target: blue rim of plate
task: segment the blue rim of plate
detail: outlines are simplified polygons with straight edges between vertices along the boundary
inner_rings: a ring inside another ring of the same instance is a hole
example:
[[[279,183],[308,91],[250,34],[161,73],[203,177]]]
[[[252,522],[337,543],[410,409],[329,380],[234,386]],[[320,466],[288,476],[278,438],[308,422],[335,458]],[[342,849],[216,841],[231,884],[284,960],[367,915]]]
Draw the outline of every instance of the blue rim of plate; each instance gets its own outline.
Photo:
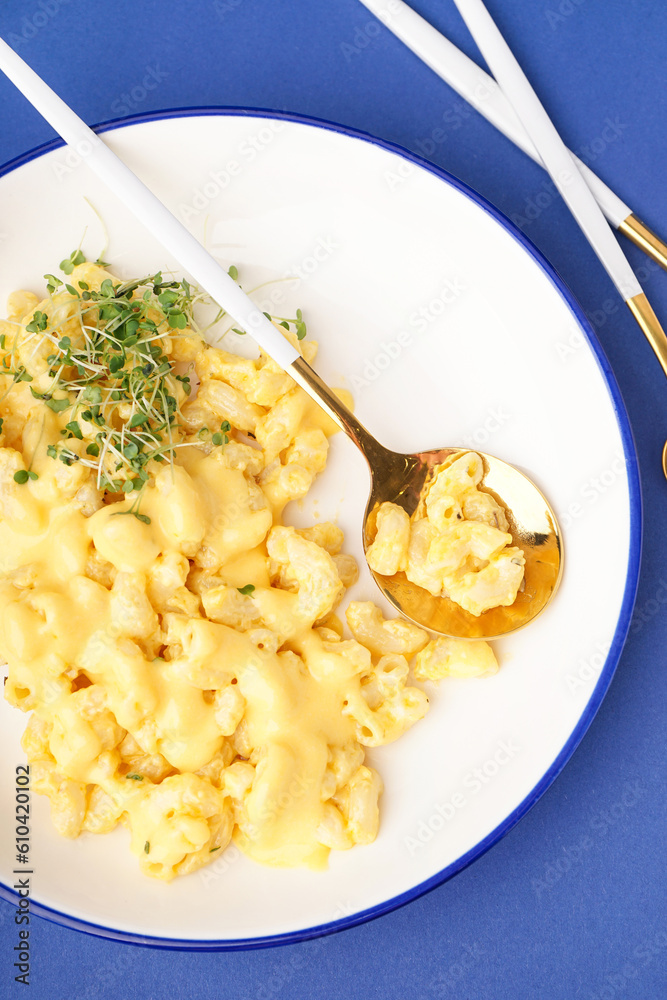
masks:
[[[316,927],[266,937],[230,940],[196,940],[147,937],[87,922],[31,900],[30,912],[58,924],[103,938],[156,948],[203,951],[244,950],[301,942],[354,927],[393,911],[441,885],[479,858],[518,823],[558,776],[584,736],[599,708],[612,680],[629,630],[638,584],[642,539],[642,503],[637,455],[627,412],[617,383],[602,347],[580,305],[555,269],[533,243],[505,216],[482,196],[445,170],[401,146],[378,138],[368,133],[322,119],[266,109],[205,106],[169,109],[112,119],[92,127],[99,133],[138,124],[189,117],[243,117],[275,119],[326,130],[369,143],[403,158],[425,169],[470,199],[487,213],[518,242],[537,264],[559,293],[575,317],[597,361],[611,398],[622,438],[630,501],[630,543],[626,581],[619,617],[610,649],[594,690],[574,730],[551,766],[521,803],[486,837],[445,869],[406,892],[368,909]],[[0,177],[49,152],[66,144],[59,138],[40,145],[0,166]],[[17,904],[20,897],[0,881],[0,897],[11,903]]]

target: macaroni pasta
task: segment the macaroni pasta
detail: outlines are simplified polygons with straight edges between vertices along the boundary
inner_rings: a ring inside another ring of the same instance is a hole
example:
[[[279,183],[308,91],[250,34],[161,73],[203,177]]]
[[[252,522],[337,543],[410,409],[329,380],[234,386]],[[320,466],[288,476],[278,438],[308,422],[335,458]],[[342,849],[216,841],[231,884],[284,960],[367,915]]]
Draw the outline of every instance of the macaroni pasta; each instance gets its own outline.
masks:
[[[521,549],[513,545],[504,510],[492,496],[478,488],[484,473],[481,458],[473,452],[467,452],[439,469],[426,496],[424,515],[418,510],[411,520],[401,506],[391,503],[382,503],[377,514],[377,534],[367,553],[369,565],[378,573],[391,576],[403,570],[409,580],[436,596],[448,597],[476,617],[494,607],[512,605],[523,582],[525,557]]]
[[[487,643],[430,642],[427,633],[401,620],[385,621],[373,603],[351,602],[345,612],[351,635],[347,639],[334,612],[358,573],[353,558],[342,552],[342,531],[330,522],[300,530],[282,521],[285,506],[304,496],[324,465],[334,425],[264,353],[253,361],[206,345],[191,316],[192,289],[157,276],[127,285],[75,253],[65,265],[67,285],[50,275],[49,296],[41,301],[26,291],[11,296],[9,320],[0,326],[0,497],[0,648],[7,664],[6,699],[31,716],[22,742],[31,765],[33,789],[50,797],[53,824],[64,837],[110,832],[119,822],[129,826],[132,850],[146,874],[167,880],[192,871],[216,858],[233,838],[248,856],[269,865],[324,867],[330,852],[372,842],[378,831],[380,776],[365,764],[365,750],[396,739],[428,710],[426,693],[409,682],[409,662],[415,655],[417,678],[490,672],[498,667]],[[390,510],[383,523],[396,539],[385,546],[383,566],[414,560],[409,531]],[[280,327],[311,362],[317,348],[284,324]],[[441,489],[430,505],[441,517]]]

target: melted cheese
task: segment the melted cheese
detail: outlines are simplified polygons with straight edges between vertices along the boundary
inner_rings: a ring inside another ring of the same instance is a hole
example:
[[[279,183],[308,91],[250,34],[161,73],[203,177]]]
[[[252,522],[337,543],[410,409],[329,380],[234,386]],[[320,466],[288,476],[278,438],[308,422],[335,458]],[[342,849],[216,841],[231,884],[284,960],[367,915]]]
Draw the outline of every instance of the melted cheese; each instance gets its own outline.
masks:
[[[53,823],[66,836],[110,830],[120,819],[130,827],[131,846],[145,873],[167,880],[208,863],[233,837],[247,855],[266,865],[324,867],[330,851],[370,842],[377,832],[380,779],[363,764],[364,748],[394,739],[427,710],[424,693],[405,686],[408,655],[426,642],[406,643],[392,632],[392,663],[357,640],[343,640],[333,612],[345,589],[338,574],[341,532],[327,524],[302,532],[281,523],[284,506],[303,495],[325,463],[333,422],[265,356],[249,362],[202,345],[190,330],[178,340],[163,339],[174,360],[192,359],[200,385],[198,399],[180,401],[183,423],[172,427],[177,447],[173,464],[151,461],[146,467],[149,479],[139,495],[101,494],[88,456],[99,427],[79,414],[81,437],[66,436],[72,409],[57,414],[0,370],[0,390],[11,389],[0,401],[0,650],[8,662],[7,700],[32,715],[23,742],[34,769],[33,787],[51,797]],[[24,367],[43,392],[49,390],[47,367],[54,340],[28,335],[31,312],[8,328]],[[71,297],[64,291],[38,305],[76,343],[82,338]],[[98,289],[108,272],[85,263],[71,277]],[[213,446],[209,426],[231,423],[228,447]],[[51,457],[64,436],[74,458],[69,465]],[[307,360],[314,358],[314,344],[301,345]],[[244,433],[255,427],[252,447]],[[26,469],[37,475],[23,484]]]
[[[351,846],[355,841],[348,783],[364,760],[357,741],[359,723],[348,706],[364,705],[360,661],[372,673],[371,655],[349,640],[334,651],[335,631],[325,643],[314,628],[316,616],[329,617],[343,589],[333,559],[324,548],[279,525],[284,507],[325,463],[326,439],[337,427],[301,390],[292,389],[261,417],[269,452],[215,449],[194,444],[179,448],[176,464],[157,466],[140,499],[141,520],[136,517],[136,498],[95,498],[95,477],[83,462],[63,467],[47,450],[61,440],[67,417],[27,398],[21,386],[14,395],[24,428],[0,454],[1,518],[0,647],[9,665],[6,698],[35,717],[26,735],[26,747],[39,768],[38,789],[50,795],[55,810],[68,816],[66,830],[107,828],[122,817],[132,830],[132,847],[146,872],[166,879],[204,863],[232,834],[245,853],[266,865],[324,867],[338,827],[352,824],[338,846]],[[234,598],[219,621],[206,620],[198,594],[209,591]],[[360,841],[372,839],[378,821],[373,803]],[[13,472],[30,464],[38,479],[15,484]],[[94,501],[85,517],[80,488]],[[13,412],[10,393],[3,407],[10,426]],[[205,390],[201,398],[225,399],[225,393]],[[260,475],[244,471],[244,462],[267,470]],[[274,528],[279,534],[269,556],[267,540]],[[84,457],[85,439],[72,445]]]

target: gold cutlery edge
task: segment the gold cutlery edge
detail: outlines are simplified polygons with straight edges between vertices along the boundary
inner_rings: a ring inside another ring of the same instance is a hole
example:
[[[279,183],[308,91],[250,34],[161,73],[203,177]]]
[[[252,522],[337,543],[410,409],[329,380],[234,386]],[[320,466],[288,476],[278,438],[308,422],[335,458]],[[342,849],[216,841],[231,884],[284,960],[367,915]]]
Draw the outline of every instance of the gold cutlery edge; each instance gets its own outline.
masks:
[[[655,233],[637,216],[632,212],[627,218],[622,221],[617,230],[629,239],[660,265],[663,269],[667,270],[667,244]]]
[[[667,338],[658,319],[645,294],[641,293],[626,300],[626,304],[649,342],[665,373],[667,376]]]

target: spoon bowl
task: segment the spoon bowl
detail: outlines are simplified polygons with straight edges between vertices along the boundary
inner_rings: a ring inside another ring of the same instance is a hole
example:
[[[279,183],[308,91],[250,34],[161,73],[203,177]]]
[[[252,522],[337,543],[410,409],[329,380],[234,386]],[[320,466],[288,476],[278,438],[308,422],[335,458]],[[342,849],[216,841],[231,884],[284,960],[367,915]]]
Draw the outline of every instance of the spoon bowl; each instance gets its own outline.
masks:
[[[510,607],[497,606],[476,617],[448,598],[435,596],[408,580],[403,571],[389,577],[370,570],[382,593],[403,616],[420,626],[443,636],[467,639],[490,639],[511,633],[525,626],[542,612],[555,593],[562,575],[562,537],[555,514],[540,490],[524,473],[497,458],[475,451],[482,459],[484,474],[480,484],[482,490],[491,494],[505,510],[513,542],[525,555],[525,573],[522,588]],[[387,449],[374,438],[303,359],[299,358],[289,366],[290,374],[325,410],[347,434],[366,458],[371,474],[371,489],[363,526],[363,542],[365,553],[375,537],[377,512],[382,503],[391,502],[401,507],[412,517],[423,502],[439,469],[446,463],[471,450],[452,447],[410,454],[401,454]]]
[[[388,577],[369,569],[382,593],[403,616],[429,630],[449,637],[491,639],[513,632],[531,622],[545,608],[558,585],[562,571],[561,539],[554,513],[542,494],[527,477],[512,466],[492,456],[476,451],[483,463],[484,475],[481,484],[484,491],[491,493],[505,510],[513,543],[523,551],[526,560],[523,585],[511,606],[497,606],[476,617],[449,598],[434,596],[409,580],[403,571]],[[386,499],[400,506],[411,516],[423,502],[439,468],[468,450],[449,448],[408,455],[389,453],[381,467],[382,479],[375,474],[365,517],[363,538],[365,552],[374,539],[377,511]],[[392,469],[393,476],[386,475]]]

